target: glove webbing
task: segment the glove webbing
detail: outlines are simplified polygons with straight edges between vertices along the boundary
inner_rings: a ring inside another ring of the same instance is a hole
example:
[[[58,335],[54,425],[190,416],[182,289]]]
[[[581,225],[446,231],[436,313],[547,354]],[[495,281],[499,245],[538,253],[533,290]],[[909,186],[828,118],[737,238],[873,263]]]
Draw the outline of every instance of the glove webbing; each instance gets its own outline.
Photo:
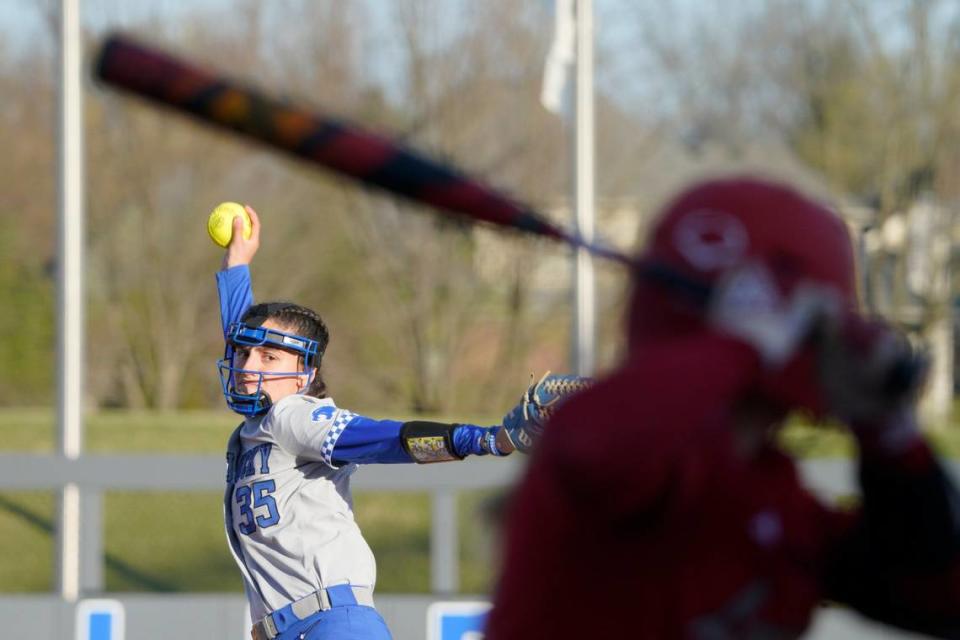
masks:
[[[590,386],[590,379],[580,378],[557,378],[547,379],[550,374],[548,370],[538,382],[530,387],[524,398],[524,417],[528,420],[532,419],[542,421],[549,419],[555,411],[555,403],[565,397]],[[541,389],[551,397],[547,402],[540,402],[538,393]],[[531,404],[537,409],[536,416],[531,416],[528,409]]]

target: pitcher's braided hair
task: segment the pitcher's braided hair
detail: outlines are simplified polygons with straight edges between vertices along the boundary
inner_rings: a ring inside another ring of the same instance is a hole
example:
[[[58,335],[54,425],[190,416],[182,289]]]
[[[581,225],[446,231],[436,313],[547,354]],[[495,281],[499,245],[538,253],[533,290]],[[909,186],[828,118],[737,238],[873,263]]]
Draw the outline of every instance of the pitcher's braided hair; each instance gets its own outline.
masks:
[[[241,322],[258,325],[269,319],[277,323],[284,330],[317,341],[318,349],[316,356],[311,357],[305,364],[316,368],[316,374],[304,394],[319,398],[326,398],[327,388],[321,372],[322,357],[329,342],[329,332],[320,315],[313,310],[291,302],[269,302],[251,306],[242,316]]]

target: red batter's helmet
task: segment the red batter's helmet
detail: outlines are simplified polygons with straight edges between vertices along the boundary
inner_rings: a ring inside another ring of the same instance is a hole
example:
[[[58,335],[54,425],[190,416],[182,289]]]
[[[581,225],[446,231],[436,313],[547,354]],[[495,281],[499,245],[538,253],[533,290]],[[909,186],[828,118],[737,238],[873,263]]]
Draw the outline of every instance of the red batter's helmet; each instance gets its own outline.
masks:
[[[857,307],[853,251],[847,227],[834,212],[785,185],[756,178],[740,177],[702,182],[681,193],[661,214],[640,257],[629,320],[631,349],[646,340],[677,332],[705,329],[705,311],[712,288],[730,272],[748,263],[762,264],[786,300],[802,282],[831,288],[850,311]],[[778,399],[791,406],[802,406],[819,413],[822,409],[812,349],[802,349],[769,381]]]

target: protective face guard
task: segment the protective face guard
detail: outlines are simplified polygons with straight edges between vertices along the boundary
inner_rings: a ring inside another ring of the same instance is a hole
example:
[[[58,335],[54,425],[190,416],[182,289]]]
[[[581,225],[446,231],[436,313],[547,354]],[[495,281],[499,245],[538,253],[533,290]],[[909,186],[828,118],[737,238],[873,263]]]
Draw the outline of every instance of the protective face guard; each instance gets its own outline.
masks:
[[[274,377],[304,376],[309,377],[319,354],[319,343],[309,338],[271,328],[256,327],[237,322],[231,325],[228,330],[224,358],[217,362],[223,394],[230,409],[244,416],[254,416],[262,414],[269,410],[271,403],[269,395],[262,390],[264,379],[269,376]],[[302,371],[284,372],[265,372],[234,367],[233,362],[236,346],[253,346],[271,346],[294,352],[302,357],[303,367]],[[253,393],[246,394],[237,391],[236,382],[238,374],[249,374],[256,377],[256,387]]]

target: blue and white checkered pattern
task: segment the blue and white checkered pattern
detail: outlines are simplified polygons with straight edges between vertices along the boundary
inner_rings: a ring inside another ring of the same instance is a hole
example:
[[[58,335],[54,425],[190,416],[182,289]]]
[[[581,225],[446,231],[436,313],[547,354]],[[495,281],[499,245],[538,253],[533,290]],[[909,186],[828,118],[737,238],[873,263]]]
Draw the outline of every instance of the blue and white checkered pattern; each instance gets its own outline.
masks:
[[[345,409],[341,409],[336,416],[321,446],[320,452],[324,462],[333,467],[332,455],[336,444],[340,436],[348,425],[357,415]]]

